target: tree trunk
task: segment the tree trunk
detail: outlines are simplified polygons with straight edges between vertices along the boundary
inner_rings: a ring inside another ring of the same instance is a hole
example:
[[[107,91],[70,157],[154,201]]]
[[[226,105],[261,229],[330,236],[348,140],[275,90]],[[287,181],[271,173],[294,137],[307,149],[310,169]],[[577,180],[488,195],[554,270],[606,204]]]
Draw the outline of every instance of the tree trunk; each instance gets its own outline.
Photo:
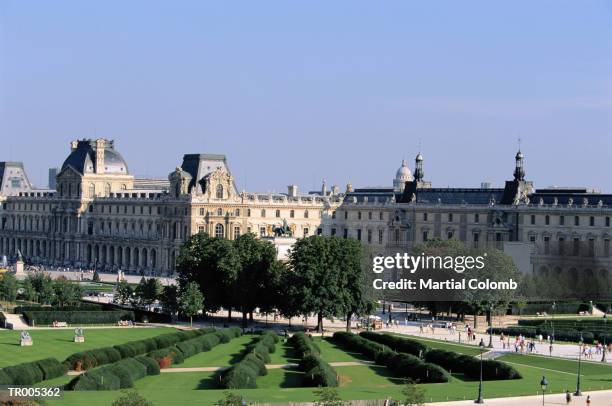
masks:
[[[249,318],[250,322],[253,322],[254,320],[253,311],[250,311],[249,314]]]
[[[232,309],[230,306],[228,309],[228,317],[227,321],[230,322],[232,321]]]
[[[346,325],[346,331],[349,332],[351,331],[351,320],[352,312],[350,312],[347,314]]]
[[[190,327],[193,328],[193,320],[192,322],[193,316],[190,316]]]
[[[322,313],[318,313],[317,316],[317,332],[322,333],[323,331],[323,317]]]
[[[474,329],[476,329],[478,325],[478,313],[476,310],[473,315],[474,321]]]
[[[247,313],[244,309],[242,312],[242,327],[243,329],[247,328],[248,322],[247,315],[248,317],[248,311]]]

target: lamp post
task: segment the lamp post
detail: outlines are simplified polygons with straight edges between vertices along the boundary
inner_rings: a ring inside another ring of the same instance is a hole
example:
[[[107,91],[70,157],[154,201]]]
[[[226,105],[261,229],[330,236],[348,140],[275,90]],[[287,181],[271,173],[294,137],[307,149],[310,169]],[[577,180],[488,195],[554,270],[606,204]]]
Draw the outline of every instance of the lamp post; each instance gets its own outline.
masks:
[[[607,348],[606,341],[607,327],[606,329],[607,323],[607,313],[604,313],[603,320],[604,318],[604,329],[603,340],[602,357],[601,361],[604,362],[606,362],[606,356]]]
[[[556,306],[556,302],[553,302],[552,305],[552,311],[551,328],[552,331],[551,334],[550,344],[553,344],[554,340],[554,321],[554,317]]]
[[[478,398],[473,402],[478,404],[482,404],[484,403],[483,394],[483,360],[482,356],[484,349],[484,342],[481,341],[479,345],[480,351],[480,377],[479,381]]]
[[[543,376],[541,382],[540,380],[540,384],[542,389],[542,404],[543,406],[545,405],[545,401],[544,396],[545,398],[545,392],[547,388],[548,384],[548,382],[545,376]]]
[[[583,338],[581,333],[579,344],[579,359],[578,366],[577,383],[576,390],[574,394],[574,396],[582,396],[581,390],[580,387],[581,382],[580,378],[581,372],[581,356],[582,354]]]
[[[492,336],[493,320],[493,311],[494,307],[493,304],[490,304],[489,311],[489,339],[488,348],[493,348]]]

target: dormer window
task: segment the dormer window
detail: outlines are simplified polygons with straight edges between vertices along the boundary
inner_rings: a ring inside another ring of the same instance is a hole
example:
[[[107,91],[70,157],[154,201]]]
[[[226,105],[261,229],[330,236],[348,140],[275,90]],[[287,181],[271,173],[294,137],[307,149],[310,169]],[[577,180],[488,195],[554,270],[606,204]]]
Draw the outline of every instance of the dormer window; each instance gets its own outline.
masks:
[[[218,184],[216,188],[216,198],[219,199],[223,199],[224,195],[224,189],[222,185],[220,184]]]

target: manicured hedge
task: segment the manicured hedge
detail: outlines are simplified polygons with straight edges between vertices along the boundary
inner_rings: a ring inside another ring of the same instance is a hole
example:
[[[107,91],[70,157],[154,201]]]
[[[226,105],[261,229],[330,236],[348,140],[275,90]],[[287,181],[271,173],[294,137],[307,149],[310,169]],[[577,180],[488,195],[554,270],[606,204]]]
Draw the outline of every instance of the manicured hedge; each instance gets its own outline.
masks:
[[[428,351],[425,357],[427,361],[438,365],[452,372],[460,372],[470,378],[479,378],[480,374],[480,360],[474,357],[440,349],[433,349]],[[520,379],[521,375],[516,369],[505,363],[493,360],[483,360],[483,380],[499,380]]]
[[[320,349],[314,342],[311,337],[301,332],[293,335],[289,340],[295,351],[301,358],[298,368],[304,372],[304,377],[302,383],[303,386],[312,386],[317,387],[322,386],[326,387],[331,386],[338,386],[337,373],[330,365],[319,357],[320,353]]]
[[[40,360],[16,365],[3,368],[0,372],[0,384],[11,385],[32,385],[41,381],[55,378],[64,375],[67,370],[65,366],[57,361],[55,358],[48,358]]]
[[[36,311],[100,311],[104,310],[103,305],[94,303],[83,303],[78,306],[40,306],[42,305],[34,306],[16,306],[12,312],[16,314],[20,314],[25,312]]]
[[[402,337],[383,333],[367,332],[361,332],[360,336],[364,338],[387,346],[397,352],[410,354],[420,358],[424,357],[429,348],[428,346],[417,341]]]
[[[278,336],[273,332],[265,332],[255,339],[255,342],[247,346],[247,350],[245,355],[241,361],[224,372],[221,379],[222,386],[229,389],[234,389],[257,388],[256,380],[258,376],[268,374],[264,364],[270,362],[270,358],[269,354],[275,352],[275,345],[279,340]]]
[[[82,325],[91,324],[114,324],[121,320],[134,320],[134,312],[125,310],[117,311],[57,311],[38,310],[34,311],[24,311],[23,316],[29,326],[38,325],[49,325],[56,321]]]
[[[144,354],[171,346],[182,341],[186,341],[199,336],[215,332],[215,329],[209,328],[186,331],[179,331],[150,338],[132,341],[123,344],[80,352],[73,354],[66,359],[64,363],[69,369],[84,370],[115,362],[119,360]]]
[[[450,379],[450,375],[438,365],[424,362],[419,358],[410,354],[398,353],[378,343],[366,339],[352,333],[344,332],[336,332],[333,336],[334,342],[348,349],[359,352],[374,361],[378,364],[386,366],[398,376],[412,379],[424,383],[448,382]]]
[[[127,348],[136,349],[148,348],[151,344],[175,342],[176,337],[185,341],[176,341],[176,344],[163,348],[153,350],[146,355],[131,356],[116,362],[88,371],[72,380],[66,387],[67,390],[81,391],[86,390],[115,390],[132,387],[135,381],[149,375],[159,375],[160,368],[182,363],[186,357],[201,351],[207,351],[222,341],[220,337],[226,339],[236,337],[242,333],[240,329],[233,328],[219,331],[212,329],[204,329],[165,334],[163,339],[157,341],[152,339],[138,340],[144,342]],[[86,352],[72,355],[72,363],[75,359],[82,360],[92,360],[97,361],[96,357]],[[255,361],[260,361],[256,356],[252,355]],[[120,352],[110,347],[106,347],[115,350],[118,355]],[[249,357],[249,363],[254,361]],[[106,350],[101,349],[92,351]]]

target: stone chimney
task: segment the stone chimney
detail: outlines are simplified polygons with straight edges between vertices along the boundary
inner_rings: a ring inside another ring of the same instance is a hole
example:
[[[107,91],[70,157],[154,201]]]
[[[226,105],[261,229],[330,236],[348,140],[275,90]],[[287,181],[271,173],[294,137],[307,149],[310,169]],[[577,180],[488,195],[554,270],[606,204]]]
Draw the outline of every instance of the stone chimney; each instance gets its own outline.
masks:
[[[71,146],[71,151],[75,151],[77,148],[78,144],[78,140],[73,140],[73,142],[72,140],[70,144]]]
[[[103,139],[97,139],[96,142],[96,160],[95,165],[96,169],[96,173],[100,174],[104,174],[105,170],[105,151],[104,149],[106,141]]]
[[[288,196],[291,197],[297,197],[298,195],[298,186],[296,185],[289,185],[288,187],[287,185],[288,191]]]

